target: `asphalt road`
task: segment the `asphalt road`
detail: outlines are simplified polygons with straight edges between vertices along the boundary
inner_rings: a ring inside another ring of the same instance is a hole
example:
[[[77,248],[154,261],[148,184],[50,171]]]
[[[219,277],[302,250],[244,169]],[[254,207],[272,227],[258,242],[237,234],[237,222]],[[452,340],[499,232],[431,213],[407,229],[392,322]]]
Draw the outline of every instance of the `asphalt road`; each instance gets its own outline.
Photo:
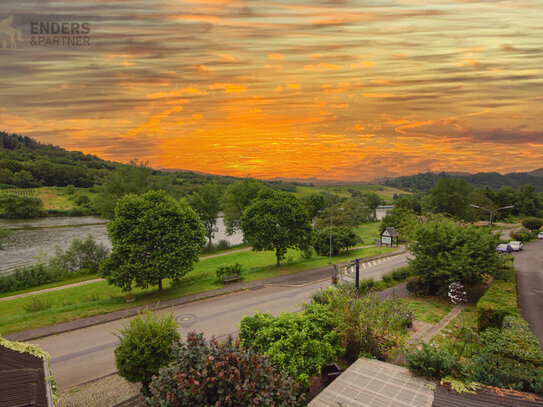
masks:
[[[515,266],[517,273],[517,287],[519,303],[522,315],[528,322],[543,349],[543,240],[540,239],[524,244],[524,250],[514,254],[515,258]]]
[[[327,279],[322,281],[298,280],[294,279],[287,285],[269,285],[175,307],[173,311],[179,325],[179,330],[182,337],[191,331],[203,332],[206,337],[223,337],[237,334],[239,322],[243,316],[252,315],[257,311],[268,312],[278,316],[281,312],[291,312],[299,309],[299,304],[307,301],[314,290],[329,285],[331,280]],[[123,320],[111,322],[40,339],[31,342],[37,344],[51,355],[51,368],[60,391],[100,378],[115,372],[114,357],[113,351],[118,341],[114,334],[123,324]],[[361,270],[361,278],[371,277],[378,279],[381,274],[405,264],[406,254],[392,257],[386,261],[371,263]]]

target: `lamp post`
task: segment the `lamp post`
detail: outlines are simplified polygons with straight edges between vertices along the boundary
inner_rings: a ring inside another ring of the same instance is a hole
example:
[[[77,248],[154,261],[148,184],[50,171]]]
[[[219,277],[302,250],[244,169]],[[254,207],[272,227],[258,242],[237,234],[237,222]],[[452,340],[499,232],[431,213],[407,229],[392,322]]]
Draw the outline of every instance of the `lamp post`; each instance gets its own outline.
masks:
[[[470,206],[476,208],[485,210],[489,213],[490,217],[489,227],[491,228],[492,226],[492,221],[493,213],[503,209],[507,209],[514,208],[514,205],[507,206],[499,208],[492,210],[486,208],[471,204]]]
[[[333,210],[331,207],[330,212],[330,225],[329,244],[329,264],[331,264],[332,244],[332,220]],[[343,210],[344,208],[342,207],[340,208],[337,209],[339,210]]]

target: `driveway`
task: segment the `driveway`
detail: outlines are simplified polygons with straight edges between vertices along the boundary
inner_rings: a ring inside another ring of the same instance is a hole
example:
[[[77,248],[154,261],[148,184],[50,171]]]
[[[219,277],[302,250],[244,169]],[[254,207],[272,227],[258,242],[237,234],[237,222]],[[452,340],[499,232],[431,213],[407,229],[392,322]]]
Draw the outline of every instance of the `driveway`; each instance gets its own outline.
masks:
[[[517,272],[517,285],[519,304],[522,315],[529,323],[532,331],[538,339],[543,350],[543,240],[536,240],[524,245],[524,250],[514,254],[515,258],[515,268]]]

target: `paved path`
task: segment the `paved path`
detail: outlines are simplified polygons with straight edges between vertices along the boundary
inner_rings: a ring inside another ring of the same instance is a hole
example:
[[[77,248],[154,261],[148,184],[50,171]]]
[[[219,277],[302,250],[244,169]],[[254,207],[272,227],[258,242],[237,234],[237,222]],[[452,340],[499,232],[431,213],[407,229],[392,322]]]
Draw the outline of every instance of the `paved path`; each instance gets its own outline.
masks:
[[[522,315],[528,322],[532,331],[539,341],[540,345],[543,349],[543,251],[543,240],[537,239],[524,245],[524,251],[514,253],[515,261],[515,268],[517,272],[517,292],[519,305]]]

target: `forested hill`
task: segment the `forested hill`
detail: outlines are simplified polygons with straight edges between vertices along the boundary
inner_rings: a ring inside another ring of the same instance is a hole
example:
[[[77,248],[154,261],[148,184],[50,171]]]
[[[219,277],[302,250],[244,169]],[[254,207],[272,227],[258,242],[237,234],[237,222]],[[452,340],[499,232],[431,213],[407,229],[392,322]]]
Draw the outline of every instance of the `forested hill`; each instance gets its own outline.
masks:
[[[472,174],[452,174],[444,172],[436,173],[428,172],[410,176],[404,176],[384,181],[383,184],[389,186],[414,192],[418,191],[427,192],[442,179],[449,178],[463,178],[471,185],[478,188],[483,188],[498,189],[505,186],[509,186],[515,188],[525,184],[533,184],[539,192],[543,191],[543,177],[531,175],[528,173],[510,173],[505,175],[493,172]]]
[[[0,132],[0,184],[15,185],[21,187],[54,186],[60,186],[73,185],[77,187],[92,187],[97,179],[105,175],[110,171],[116,168],[119,164],[103,160],[95,156],[86,154],[76,151],[69,151],[57,146],[43,144],[31,138]]]
[[[101,159],[97,156],[85,154],[78,151],[68,151],[60,147],[49,144],[43,144],[29,137],[6,133],[0,131],[0,188],[8,188],[12,186],[23,188],[33,188],[43,186],[71,186],[87,188],[101,183],[103,178],[119,167],[127,165]],[[177,170],[162,171],[152,170],[153,178],[162,179],[165,184],[175,185],[177,190],[184,193],[191,193],[198,185],[211,182],[227,185],[239,179],[235,177],[198,173],[189,171]],[[295,192],[296,186],[305,184],[278,181],[264,181],[265,184],[274,189]]]

